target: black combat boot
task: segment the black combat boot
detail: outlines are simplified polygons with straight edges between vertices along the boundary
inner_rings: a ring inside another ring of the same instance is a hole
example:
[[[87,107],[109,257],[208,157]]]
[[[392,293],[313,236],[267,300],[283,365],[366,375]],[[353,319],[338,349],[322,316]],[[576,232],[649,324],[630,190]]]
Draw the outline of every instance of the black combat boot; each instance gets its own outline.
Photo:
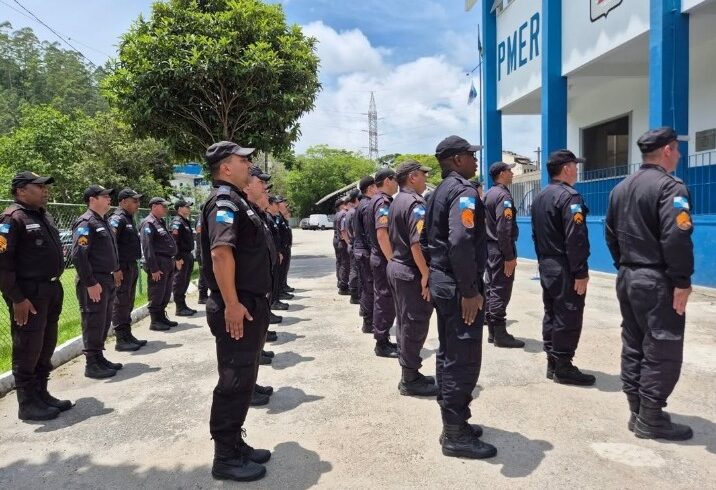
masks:
[[[98,354],[87,354],[86,360],[85,375],[86,377],[94,379],[103,379],[115,376],[117,371],[108,367],[101,363],[100,358]]]
[[[75,405],[69,400],[60,400],[54,397],[49,393],[47,388],[48,384],[48,374],[41,374],[37,376],[37,382],[36,386],[39,399],[47,405],[57,408],[62,412],[70,409]]]
[[[488,333],[487,342],[490,343],[494,343],[494,328],[492,325],[488,325]]]
[[[60,413],[60,409],[45,403],[40,399],[37,386],[32,382],[24,386],[17,386],[18,414],[19,420],[32,421],[50,420],[57,417]]]
[[[170,327],[175,327],[179,325],[179,323],[175,321],[171,321],[168,317],[166,313],[166,311],[162,311],[159,317],[161,322]]]
[[[186,304],[184,300],[175,300],[176,308],[175,315],[182,317],[190,317],[196,314],[196,310],[189,308]]]
[[[454,425],[444,424],[443,429],[442,452],[445,456],[469,458],[474,459],[483,459],[492,457],[497,454],[497,449],[493,446],[480,440],[474,433],[468,424],[464,423],[459,425]]]
[[[281,289],[285,292],[291,293],[295,292],[295,288],[288,286],[289,285],[284,285],[283,289]]]
[[[506,326],[502,325],[494,325],[494,344],[496,347],[507,348],[521,348],[526,344],[522,341],[517,339],[506,331]]]
[[[116,363],[112,362],[105,358],[102,352],[100,352],[99,355],[99,362],[106,367],[112,369],[116,371],[121,370],[124,366],[120,363]]]
[[[546,378],[552,380],[553,380],[554,373],[555,369],[555,359],[549,356],[547,358],[547,363]]]
[[[272,351],[268,351],[262,350],[262,356],[265,356],[273,359],[275,357],[275,353]]]
[[[166,331],[170,329],[170,326],[163,322],[163,315],[156,313],[150,313],[151,319],[150,330],[157,331]]]
[[[283,318],[282,316],[277,315],[272,312],[270,312],[270,319],[269,324],[278,324],[282,322]]]
[[[360,303],[360,296],[355,294],[351,294],[350,303],[350,304],[359,305]]]
[[[269,461],[271,457],[271,451],[264,449],[256,449],[252,447],[246,443],[243,437],[242,437],[239,442],[237,449],[240,453],[246,456],[251,461],[259,464],[263,464]]]
[[[638,415],[640,410],[640,397],[636,395],[627,394],[627,400],[629,405],[630,413],[630,417],[628,423],[628,430],[634,433],[634,428],[636,421]]]
[[[368,334],[373,333],[373,326],[372,319],[371,319],[367,317],[363,317],[363,323],[361,331]]]
[[[345,289],[339,288],[338,293],[338,295],[344,296],[348,296],[351,294],[349,290],[347,289]]]
[[[215,450],[212,468],[212,476],[216,479],[222,480],[245,481],[254,481],[263,478],[266,473],[266,468],[262,465],[254,462],[245,454],[237,450],[236,445],[231,445],[223,444],[215,440]]]
[[[115,350],[120,352],[129,351],[136,351],[141,347],[140,344],[133,342],[127,331],[123,328],[115,328],[115,340],[116,338]]]
[[[483,433],[483,431],[482,427],[476,424],[468,424],[466,421],[465,424],[472,432],[475,437],[481,437]],[[442,445],[444,439],[445,433],[443,428],[439,437],[439,443]]]
[[[260,393],[254,388],[250,402],[250,406],[263,406],[268,404],[271,396],[264,394]]]
[[[205,305],[207,303],[208,297],[208,293],[207,291],[199,291],[198,304],[203,305]]]
[[[392,358],[398,358],[398,354],[396,348],[391,345],[388,340],[377,340],[374,350],[375,354],[379,357]]]
[[[279,299],[282,300],[290,300],[294,298],[294,295],[290,293],[286,292],[281,292],[279,295]]]
[[[663,439],[675,441],[681,441],[693,438],[693,432],[689,425],[673,423],[669,415],[662,411],[662,408],[644,399],[640,399],[640,405],[639,412],[634,425],[634,432],[636,437],[644,439]]]
[[[128,332],[128,338],[134,343],[140,346],[141,347],[146,345],[147,344],[147,340],[141,340],[136,338],[133,334],[131,330],[131,327],[128,327],[127,334]]]
[[[259,365],[269,365],[272,363],[273,359],[267,356],[265,356],[262,354],[259,359]]]
[[[556,383],[583,386],[589,386],[594,385],[596,378],[592,375],[582,373],[581,371],[568,360],[564,360],[556,359],[555,369],[553,377],[553,381]]]
[[[288,310],[289,306],[288,304],[280,302],[281,301],[275,300],[271,305],[271,310],[284,310],[282,311]]]
[[[266,341],[269,342],[274,342],[278,340],[277,332],[268,330],[266,336]]]
[[[402,378],[398,386],[400,394],[406,396],[436,396],[438,393],[437,385],[427,377],[421,375],[417,369],[411,369],[403,367],[402,370]]]
[[[272,395],[274,390],[272,386],[263,386],[256,384],[254,388],[255,392],[263,395],[270,396]]]

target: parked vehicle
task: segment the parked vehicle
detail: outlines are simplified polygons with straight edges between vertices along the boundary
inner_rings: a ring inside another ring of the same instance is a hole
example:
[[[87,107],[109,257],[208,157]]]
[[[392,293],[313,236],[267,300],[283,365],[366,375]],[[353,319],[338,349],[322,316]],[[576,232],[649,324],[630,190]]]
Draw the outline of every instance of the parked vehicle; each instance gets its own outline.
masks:
[[[333,227],[333,223],[329,219],[328,215],[324,214],[313,214],[309,216],[309,229],[315,230],[318,229],[322,230],[329,229]]]
[[[310,225],[309,222],[309,218],[305,218],[301,220],[299,224],[300,229],[306,230],[309,229]]]

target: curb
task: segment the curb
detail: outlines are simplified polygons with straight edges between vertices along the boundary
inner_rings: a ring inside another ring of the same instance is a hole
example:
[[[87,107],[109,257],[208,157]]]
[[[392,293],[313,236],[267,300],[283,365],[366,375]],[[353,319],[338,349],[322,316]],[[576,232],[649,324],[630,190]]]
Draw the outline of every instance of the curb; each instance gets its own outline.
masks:
[[[80,335],[70,339],[56,347],[51,360],[54,369],[66,363],[82,354],[83,345],[82,336]],[[12,372],[9,371],[4,373],[0,374],[0,397],[4,396],[15,388],[15,381]],[[148,304],[145,304],[133,310],[131,314],[132,324],[134,324],[149,316]],[[186,293],[192,293],[197,290],[196,286],[192,280]],[[113,335],[114,329],[112,326],[109,332],[108,337]]]

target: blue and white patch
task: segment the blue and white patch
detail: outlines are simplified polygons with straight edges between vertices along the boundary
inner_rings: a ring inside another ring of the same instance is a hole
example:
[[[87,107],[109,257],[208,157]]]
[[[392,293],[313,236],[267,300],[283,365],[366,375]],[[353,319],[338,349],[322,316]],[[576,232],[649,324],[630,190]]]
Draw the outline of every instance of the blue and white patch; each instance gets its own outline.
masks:
[[[459,207],[461,210],[468,209],[474,210],[476,206],[476,197],[470,196],[466,196],[464,197],[460,197],[459,202]]]
[[[144,228],[144,233],[148,235],[152,233],[152,228],[148,226],[147,226],[145,227]]]
[[[413,209],[413,213],[419,218],[421,218],[425,216],[426,212],[425,207],[421,205],[422,206],[417,206]]]
[[[570,210],[572,214],[582,213],[582,206],[579,204],[573,204],[570,206]]]
[[[7,223],[2,223],[4,224],[0,224],[0,233],[5,234],[9,233],[11,228],[11,224]]]
[[[176,222],[173,222],[171,226],[171,229],[174,230],[178,230],[180,228],[180,224]]]
[[[512,208],[512,201],[508,200],[505,200],[503,203],[503,207],[506,208]]]
[[[109,224],[114,228],[118,228],[119,226],[120,219],[118,216],[114,216],[116,217],[111,218]]]
[[[89,234],[89,228],[87,227],[78,227],[75,232],[77,236],[88,236]]]
[[[389,207],[385,206],[378,208],[378,212],[379,216],[389,216]]]
[[[682,196],[678,196],[673,198],[673,202],[674,208],[678,209],[689,210],[690,206],[687,198]]]
[[[222,209],[217,211],[216,218],[217,223],[229,224],[233,224],[235,214],[231,211]]]

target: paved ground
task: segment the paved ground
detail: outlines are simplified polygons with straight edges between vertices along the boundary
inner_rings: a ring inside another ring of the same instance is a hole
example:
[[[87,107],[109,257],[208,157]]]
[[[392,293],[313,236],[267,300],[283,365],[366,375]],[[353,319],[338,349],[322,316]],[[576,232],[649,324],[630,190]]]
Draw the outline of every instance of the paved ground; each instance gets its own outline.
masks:
[[[336,295],[330,232],[297,232],[291,282],[299,291],[279,329],[279,341],[269,345],[277,354],[273,365],[260,370],[259,381],[277,388],[269,406],[251,410],[246,424],[251,445],[273,449],[267,478],[246,488],[476,488],[713,488],[716,477],[716,293],[706,291],[695,294],[689,307],[685,362],[682,378],[668,408],[676,420],[693,425],[695,438],[683,444],[638,440],[626,429],[627,409],[618,378],[620,341],[619,320],[611,276],[595,274],[589,291],[585,327],[575,363],[598,377],[595,388],[564,387],[545,380],[540,338],[540,291],[533,263],[520,262],[509,328],[527,342],[525,350],[500,350],[486,344],[482,372],[473,405],[473,421],[485,425],[485,439],[499,447],[498,457],[483,462],[442,457],[437,440],[441,427],[436,401],[402,397],[397,393],[398,362],[374,357],[371,337],[360,333],[356,307]],[[84,378],[80,359],[58,368],[51,383],[52,393],[76,400],[78,406],[51,422],[28,424],[17,421],[15,393],[0,399],[0,488],[122,488],[223,488],[235,485],[213,481],[209,473],[212,445],[208,433],[209,396],[216,380],[212,339],[202,314],[167,333],[148,331],[146,320],[136,330],[151,343],[136,353],[107,352],[110,359],[125,362],[125,369],[111,381],[99,382]],[[426,347],[425,373],[433,373],[437,341],[434,323]]]

